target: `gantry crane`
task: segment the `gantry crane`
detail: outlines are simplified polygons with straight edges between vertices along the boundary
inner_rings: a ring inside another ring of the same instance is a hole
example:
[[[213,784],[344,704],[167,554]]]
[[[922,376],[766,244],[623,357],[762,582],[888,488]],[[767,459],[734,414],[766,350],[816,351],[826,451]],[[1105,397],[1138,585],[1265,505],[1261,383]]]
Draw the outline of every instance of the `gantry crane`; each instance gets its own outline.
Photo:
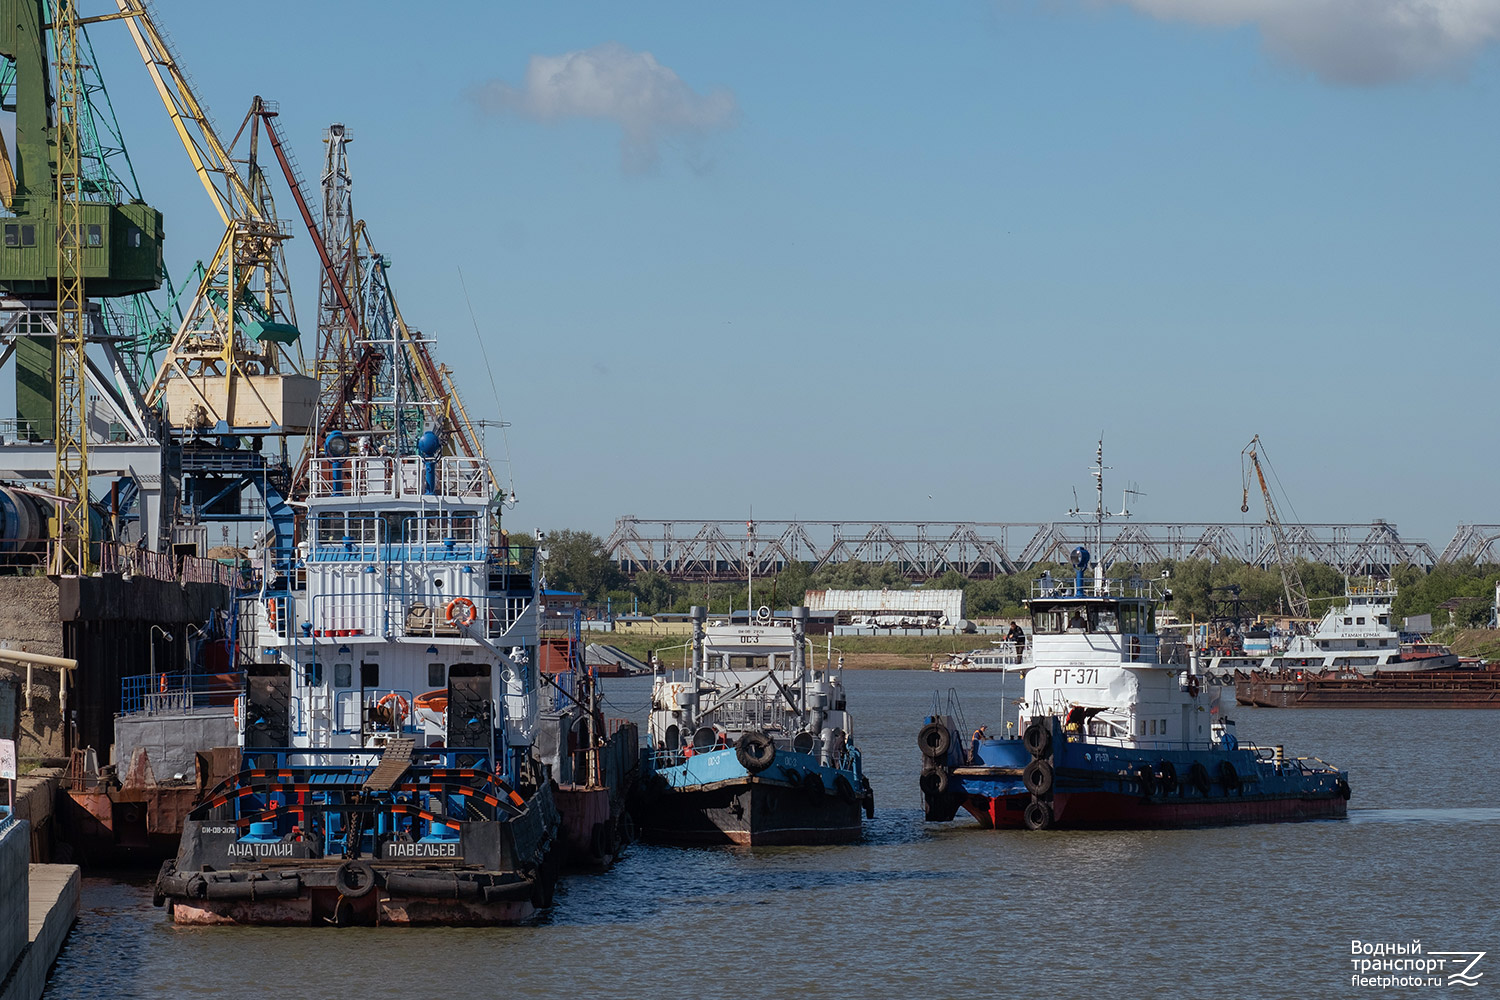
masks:
[[[1310,602],[1296,566],[1291,556],[1291,548],[1263,471],[1258,451],[1262,446],[1257,433],[1242,451],[1242,512],[1248,512],[1249,470],[1253,467],[1263,497],[1284,590],[1289,609],[1296,617],[1305,618],[1310,615]]]
[[[302,374],[299,339],[282,265],[281,243],[289,236],[239,171],[142,0],[117,0],[117,5],[198,176],[226,229],[147,394],[148,403],[163,406],[172,425],[221,437],[243,435],[299,436],[310,429],[317,381]]]
[[[51,571],[67,575],[90,570],[100,527],[90,505],[89,478],[98,473],[119,475],[125,482],[160,479],[160,443],[152,436],[152,421],[134,379],[133,367],[119,353],[123,339],[105,325],[118,320],[102,307],[102,300],[140,296],[161,286],[161,216],[134,192],[128,198],[105,160],[124,151],[114,126],[100,117],[111,113],[82,28],[102,18],[80,18],[72,0],[0,0],[0,86],[15,114],[15,157],[0,143],[0,199],[7,209],[0,260],[0,366],[13,360],[16,380],[16,440],[5,448],[4,478],[51,482]],[[90,440],[90,424],[116,424],[124,441]],[[90,356],[91,345],[113,371],[109,373]],[[101,139],[101,127],[117,141],[108,149]],[[152,517],[148,531],[155,542],[160,522]],[[151,493],[158,501],[165,489],[157,485]],[[104,111],[92,103],[102,97]]]

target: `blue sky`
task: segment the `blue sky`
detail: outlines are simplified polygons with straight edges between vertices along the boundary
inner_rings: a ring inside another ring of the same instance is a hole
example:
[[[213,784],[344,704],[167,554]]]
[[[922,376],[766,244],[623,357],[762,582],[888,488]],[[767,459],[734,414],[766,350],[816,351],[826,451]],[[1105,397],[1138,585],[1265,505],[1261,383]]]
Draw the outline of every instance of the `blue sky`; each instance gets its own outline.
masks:
[[[459,4],[421,21],[409,4],[265,2],[251,28],[220,4],[159,3],[158,11],[221,130],[232,134],[254,93],[276,101],[306,174],[315,177],[328,121],[351,126],[356,211],[388,254],[407,320],[435,335],[471,409],[493,418],[496,405],[459,284],[463,268],[509,429],[519,527],[609,529],[617,516],[779,518],[1042,520],[1064,516],[1104,431],[1113,505],[1126,478],[1139,483],[1141,519],[1240,521],[1240,449],[1259,432],[1298,516],[1311,522],[1385,518],[1440,548],[1459,521],[1500,522],[1493,452],[1497,213],[1495,2],[1447,0],[1443,24],[1414,23],[1415,0],[1224,0],[1210,20],[1185,0],[915,4]],[[121,26],[104,24],[91,31],[147,197],[164,211],[173,273],[214,252],[220,229]],[[293,253],[300,313],[316,315],[316,271],[305,237]],[[582,66],[595,75],[558,83],[554,70]]]

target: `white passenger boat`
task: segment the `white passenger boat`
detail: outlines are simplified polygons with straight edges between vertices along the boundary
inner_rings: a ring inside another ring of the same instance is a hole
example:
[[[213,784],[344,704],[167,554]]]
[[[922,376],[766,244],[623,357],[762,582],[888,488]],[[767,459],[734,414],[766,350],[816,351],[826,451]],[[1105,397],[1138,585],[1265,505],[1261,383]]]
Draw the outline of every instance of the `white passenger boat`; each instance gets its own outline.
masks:
[[[1364,585],[1347,585],[1344,603],[1330,608],[1311,635],[1269,635],[1270,651],[1213,655],[1206,668],[1210,676],[1222,676],[1235,672],[1335,672],[1361,674],[1451,669],[1459,666],[1459,658],[1446,647],[1429,643],[1403,644],[1391,611],[1398,589],[1390,581],[1373,581]]]

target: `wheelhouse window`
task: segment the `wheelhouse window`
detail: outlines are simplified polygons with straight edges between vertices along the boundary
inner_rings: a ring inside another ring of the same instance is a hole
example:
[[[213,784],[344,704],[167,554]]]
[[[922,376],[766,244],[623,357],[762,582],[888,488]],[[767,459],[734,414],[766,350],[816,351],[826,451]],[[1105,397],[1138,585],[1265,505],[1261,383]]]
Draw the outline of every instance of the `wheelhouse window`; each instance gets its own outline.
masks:
[[[322,512],[317,519],[317,540],[319,544],[337,544],[343,541],[346,531],[346,518],[344,512]]]
[[[1033,633],[1038,634],[1058,634],[1064,632],[1066,625],[1066,618],[1063,608],[1050,607],[1045,609],[1035,610],[1032,615],[1033,623]]]
[[[1100,633],[1116,633],[1121,631],[1120,609],[1113,605],[1100,606],[1081,604],[1064,605],[1032,611],[1033,631],[1037,634],[1054,634],[1095,632]]]
[[[479,522],[478,513],[471,509],[452,512],[451,519],[450,536],[460,543],[471,543],[477,541],[479,536]]]
[[[353,541],[360,544],[375,544],[377,540],[378,523],[375,513],[371,511],[350,511],[347,518],[345,534]]]

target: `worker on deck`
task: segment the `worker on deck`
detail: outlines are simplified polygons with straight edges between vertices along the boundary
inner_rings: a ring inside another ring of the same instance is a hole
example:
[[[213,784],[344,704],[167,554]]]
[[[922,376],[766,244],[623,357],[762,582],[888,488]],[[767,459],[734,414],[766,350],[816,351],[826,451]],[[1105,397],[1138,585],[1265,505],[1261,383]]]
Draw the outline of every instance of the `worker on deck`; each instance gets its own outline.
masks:
[[[1007,634],[1007,639],[1013,643],[1018,658],[1023,655],[1026,639],[1024,631],[1017,622],[1013,622]]]
[[[980,742],[987,737],[987,725],[982,725],[972,734],[970,760],[974,762],[978,762],[978,750]]]
[[[1070,736],[1081,735],[1086,715],[1085,709],[1081,706],[1075,705],[1070,708],[1065,718],[1064,731]]]

